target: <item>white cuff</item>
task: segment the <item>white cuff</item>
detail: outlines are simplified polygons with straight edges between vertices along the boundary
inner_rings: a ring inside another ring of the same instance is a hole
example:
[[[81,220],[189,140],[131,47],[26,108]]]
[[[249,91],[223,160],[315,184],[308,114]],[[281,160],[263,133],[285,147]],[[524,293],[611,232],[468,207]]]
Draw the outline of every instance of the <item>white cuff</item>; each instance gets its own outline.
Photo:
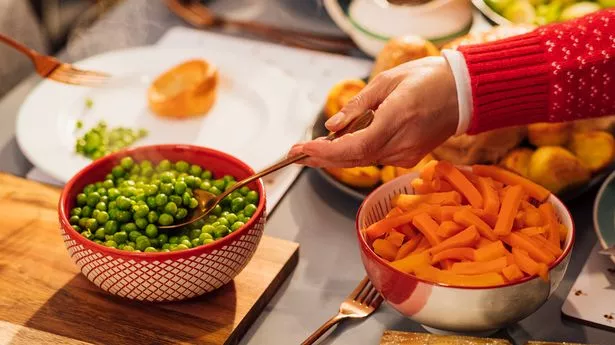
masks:
[[[459,119],[457,129],[455,135],[461,135],[466,133],[470,124],[473,106],[472,97],[472,92],[469,72],[466,63],[465,59],[462,53],[458,51],[449,49],[442,50],[442,54],[449,64],[452,71],[456,86],[459,111]]]

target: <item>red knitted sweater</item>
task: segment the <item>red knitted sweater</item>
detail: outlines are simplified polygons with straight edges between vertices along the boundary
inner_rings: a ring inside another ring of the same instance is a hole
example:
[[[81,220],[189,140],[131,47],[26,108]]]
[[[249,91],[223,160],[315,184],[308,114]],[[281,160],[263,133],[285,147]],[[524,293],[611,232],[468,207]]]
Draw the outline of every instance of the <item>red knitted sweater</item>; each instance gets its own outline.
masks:
[[[473,113],[468,133],[474,134],[492,129],[538,122],[559,122],[615,114],[615,10],[606,10],[575,20],[541,27],[530,33],[495,42],[458,48],[466,59],[471,81],[473,106]]]

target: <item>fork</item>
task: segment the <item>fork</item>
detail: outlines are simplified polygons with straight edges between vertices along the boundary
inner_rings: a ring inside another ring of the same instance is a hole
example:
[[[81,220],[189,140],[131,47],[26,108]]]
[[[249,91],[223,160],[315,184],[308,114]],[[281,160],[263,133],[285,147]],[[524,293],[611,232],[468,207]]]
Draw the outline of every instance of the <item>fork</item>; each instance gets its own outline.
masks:
[[[365,277],[348,297],[344,300],[340,306],[338,314],[334,316],[326,322],[303,342],[301,345],[310,345],[314,343],[333,326],[345,319],[350,318],[365,318],[372,314],[381,304],[383,300],[382,296],[378,293],[367,277]]]
[[[70,64],[64,63],[51,56],[41,54],[5,35],[0,34],[0,42],[3,42],[29,57],[33,63],[36,71],[41,77],[50,79],[61,83],[86,86],[98,86],[104,83],[110,78],[110,74],[94,71],[82,70],[75,67]]]

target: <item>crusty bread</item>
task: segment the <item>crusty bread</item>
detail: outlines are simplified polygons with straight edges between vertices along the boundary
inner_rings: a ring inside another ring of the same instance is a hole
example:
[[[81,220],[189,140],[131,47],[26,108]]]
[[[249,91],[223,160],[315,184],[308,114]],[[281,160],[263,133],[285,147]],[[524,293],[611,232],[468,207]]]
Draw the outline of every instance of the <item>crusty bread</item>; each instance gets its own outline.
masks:
[[[385,45],[376,58],[375,62],[370,75],[370,80],[374,78],[378,73],[395,67],[406,62],[429,56],[434,56],[440,54],[439,50],[432,43],[417,36],[408,35],[390,39]]]

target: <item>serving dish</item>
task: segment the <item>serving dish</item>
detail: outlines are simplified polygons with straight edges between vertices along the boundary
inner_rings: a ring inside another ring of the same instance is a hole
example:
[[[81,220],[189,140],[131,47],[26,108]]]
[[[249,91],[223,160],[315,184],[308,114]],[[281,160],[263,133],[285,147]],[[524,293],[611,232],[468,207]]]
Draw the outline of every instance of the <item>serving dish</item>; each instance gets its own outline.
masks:
[[[615,246],[615,172],[613,172],[605,179],[597,194],[594,204],[593,211],[593,217],[594,229],[598,238],[598,240],[602,248],[605,249]],[[615,263],[615,256],[611,256],[611,260]]]

